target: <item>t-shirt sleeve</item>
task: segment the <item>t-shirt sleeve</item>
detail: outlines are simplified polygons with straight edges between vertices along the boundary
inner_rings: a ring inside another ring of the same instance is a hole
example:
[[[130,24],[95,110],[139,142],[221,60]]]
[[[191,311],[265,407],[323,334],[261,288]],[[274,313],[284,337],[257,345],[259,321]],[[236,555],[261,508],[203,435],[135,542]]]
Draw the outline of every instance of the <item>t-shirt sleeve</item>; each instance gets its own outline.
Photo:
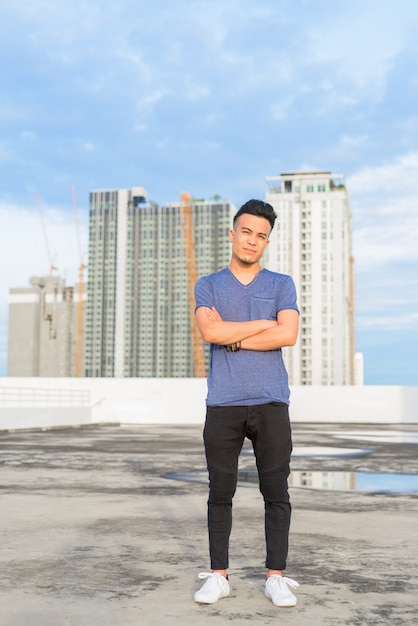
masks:
[[[283,282],[279,290],[277,301],[277,312],[284,310],[291,309],[295,310],[299,312],[297,301],[297,297],[295,285],[293,280],[290,275],[285,277],[287,278]]]
[[[204,276],[199,279],[196,284],[194,289],[196,306],[195,305],[195,310],[202,306],[212,308],[214,305],[213,290],[208,277]]]

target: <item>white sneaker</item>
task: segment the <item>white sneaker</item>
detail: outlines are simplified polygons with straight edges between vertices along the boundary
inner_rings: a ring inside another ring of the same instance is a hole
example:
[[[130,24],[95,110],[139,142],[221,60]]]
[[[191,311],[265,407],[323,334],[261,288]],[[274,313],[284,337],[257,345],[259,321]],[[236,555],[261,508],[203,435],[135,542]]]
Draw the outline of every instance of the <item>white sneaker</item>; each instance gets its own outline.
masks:
[[[289,590],[288,585],[294,588],[299,587],[299,583],[287,577],[284,577],[280,575],[273,575],[266,579],[265,588],[265,596],[272,601],[274,605],[281,607],[291,607],[296,605],[297,599],[293,593]]]
[[[221,598],[230,595],[230,589],[228,580],[222,575],[217,573],[200,573],[198,578],[202,580],[206,579],[206,581],[201,588],[201,589],[194,594],[194,598],[195,602],[209,604],[214,603]]]

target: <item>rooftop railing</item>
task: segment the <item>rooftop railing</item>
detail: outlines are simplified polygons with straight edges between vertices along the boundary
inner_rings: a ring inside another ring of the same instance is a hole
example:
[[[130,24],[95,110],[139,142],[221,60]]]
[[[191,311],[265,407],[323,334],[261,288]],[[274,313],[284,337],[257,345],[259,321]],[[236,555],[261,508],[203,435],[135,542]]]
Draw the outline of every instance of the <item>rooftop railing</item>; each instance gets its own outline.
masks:
[[[15,387],[0,387],[0,407],[73,407],[90,406],[90,391],[78,389],[58,389]]]

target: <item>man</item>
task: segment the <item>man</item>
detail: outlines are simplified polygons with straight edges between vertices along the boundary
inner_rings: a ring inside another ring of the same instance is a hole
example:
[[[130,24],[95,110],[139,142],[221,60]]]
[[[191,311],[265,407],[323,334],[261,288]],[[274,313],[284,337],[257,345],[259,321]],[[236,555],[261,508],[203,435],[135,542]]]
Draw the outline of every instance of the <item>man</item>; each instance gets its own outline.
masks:
[[[198,280],[195,287],[197,324],[203,339],[211,344],[211,362],[208,380],[207,410],[203,436],[209,476],[208,523],[210,557],[212,572],[199,574],[199,578],[206,581],[194,597],[196,602],[210,604],[230,594],[227,572],[229,553],[229,540],[232,523],[232,501],[236,488],[238,472],[238,459],[245,437],[252,441],[258,472],[260,489],[265,505],[266,566],[265,596],[278,606],[295,606],[297,599],[288,587],[298,587],[298,583],[282,575],[286,565],[291,510],[287,482],[292,444],[288,411],[289,393],[287,374],[283,361],[281,347],[294,345],[297,339],[299,315],[294,284],[290,276],[271,272],[261,267],[260,261],[267,246],[276,215],[271,205],[259,200],[249,200],[235,215],[229,237],[233,248],[229,267]]]

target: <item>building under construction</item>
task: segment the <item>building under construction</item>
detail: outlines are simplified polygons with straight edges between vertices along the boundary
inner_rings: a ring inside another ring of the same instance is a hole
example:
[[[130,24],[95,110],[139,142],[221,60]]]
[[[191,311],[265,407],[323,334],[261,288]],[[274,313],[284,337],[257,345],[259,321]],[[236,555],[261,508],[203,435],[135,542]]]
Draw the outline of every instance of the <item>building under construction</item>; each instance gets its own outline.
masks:
[[[235,207],[228,202],[194,201],[188,193],[183,193],[179,202],[158,206],[148,201],[146,191],[142,186],[130,189],[93,191],[90,195],[89,272],[86,329],[86,376],[95,377],[205,377],[208,355],[196,328],[194,316],[194,285],[198,277],[218,270],[229,263],[230,247],[227,235],[231,225]]]
[[[7,376],[46,377],[67,377],[83,375],[84,369],[84,334],[81,326],[80,311],[84,311],[80,305],[85,299],[86,295],[83,284],[72,287],[65,285],[64,279],[53,275],[30,278],[30,286],[9,289],[9,320]]]

